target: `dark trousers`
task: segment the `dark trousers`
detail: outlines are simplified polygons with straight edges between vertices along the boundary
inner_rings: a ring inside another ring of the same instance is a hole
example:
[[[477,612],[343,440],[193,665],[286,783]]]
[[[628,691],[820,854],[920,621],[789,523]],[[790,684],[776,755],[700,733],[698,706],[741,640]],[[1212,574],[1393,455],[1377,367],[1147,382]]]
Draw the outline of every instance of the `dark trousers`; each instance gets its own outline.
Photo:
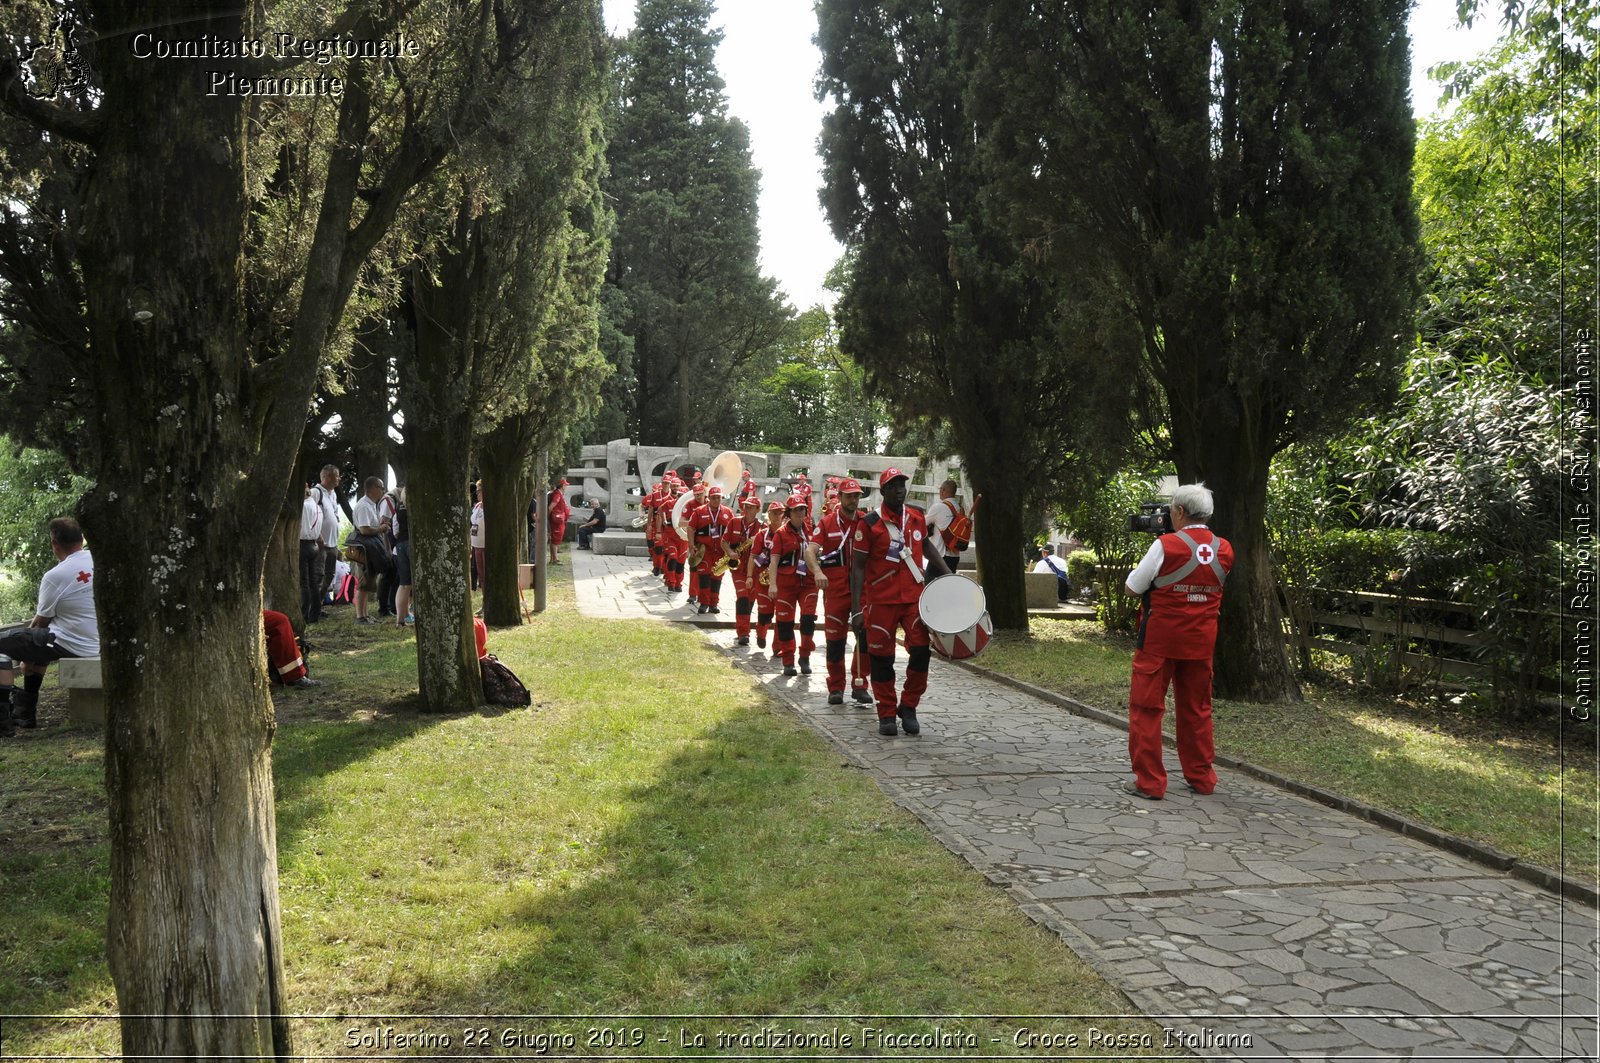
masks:
[[[321,544],[316,540],[300,540],[299,548],[300,603],[301,611],[307,623],[319,620],[327,581],[323,573],[323,561]]]

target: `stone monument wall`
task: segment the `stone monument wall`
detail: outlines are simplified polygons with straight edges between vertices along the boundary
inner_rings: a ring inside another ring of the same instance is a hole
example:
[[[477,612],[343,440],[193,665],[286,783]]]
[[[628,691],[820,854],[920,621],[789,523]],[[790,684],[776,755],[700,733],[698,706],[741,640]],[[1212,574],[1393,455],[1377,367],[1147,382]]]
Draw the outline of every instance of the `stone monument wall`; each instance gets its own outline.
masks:
[[[754,452],[736,452],[750,471],[764,502],[786,498],[792,488],[783,482],[803,470],[813,485],[813,508],[820,512],[828,476],[853,476],[863,483],[863,506],[876,506],[878,497],[877,479],[882,470],[895,467],[909,475],[907,501],[925,508],[937,499],[939,483],[952,478],[960,484],[960,496],[969,507],[972,497],[957,462],[923,464],[914,456],[843,454],[774,454]],[[585,508],[590,497],[602,500],[611,526],[625,528],[640,515],[639,504],[643,494],[666,470],[692,465],[705,470],[722,450],[696,441],[685,447],[641,446],[625,438],[582,448],[580,463],[563,472],[571,485],[565,490],[574,508]]]

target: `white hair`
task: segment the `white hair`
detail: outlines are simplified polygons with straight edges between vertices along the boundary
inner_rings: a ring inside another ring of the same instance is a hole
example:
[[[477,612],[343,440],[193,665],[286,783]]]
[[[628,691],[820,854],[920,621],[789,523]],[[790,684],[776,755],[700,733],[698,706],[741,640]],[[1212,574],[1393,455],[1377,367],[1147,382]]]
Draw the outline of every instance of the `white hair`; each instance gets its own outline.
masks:
[[[1213,494],[1202,481],[1198,483],[1181,485],[1172,492],[1171,505],[1182,507],[1187,515],[1195,520],[1204,521],[1212,515],[1214,508]]]

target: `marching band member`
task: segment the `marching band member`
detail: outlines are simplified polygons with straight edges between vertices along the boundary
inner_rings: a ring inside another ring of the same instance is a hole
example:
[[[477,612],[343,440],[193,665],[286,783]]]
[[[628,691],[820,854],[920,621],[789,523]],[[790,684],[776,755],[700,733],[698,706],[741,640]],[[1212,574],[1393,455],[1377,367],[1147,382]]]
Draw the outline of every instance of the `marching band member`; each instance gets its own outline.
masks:
[[[651,576],[659,577],[663,574],[654,517],[662,488],[662,481],[657,481],[641,500],[640,507],[641,515],[645,521],[645,535],[652,564]]]
[[[924,556],[927,533],[925,518],[919,509],[905,504],[908,476],[893,467],[880,474],[881,507],[857,522],[854,534],[854,552],[851,573],[851,624],[859,641],[865,641],[870,658],[872,691],[876,701],[880,736],[897,735],[897,719],[909,736],[921,733],[915,710],[926,687],[931,653],[928,634],[919,617],[918,606],[924,580]],[[896,700],[894,659],[896,630],[904,630],[909,659],[904,689]],[[927,550],[926,561],[938,575],[950,571],[937,550]]]
[[[697,612],[702,612],[698,577],[699,573],[699,557],[694,545],[692,528],[699,509],[705,504],[707,485],[696,471],[693,486],[693,499],[686,507],[683,514],[683,522],[686,527],[691,529],[685,547],[685,563],[688,574],[688,603],[697,607]]]
[[[796,492],[790,496],[785,506],[787,521],[773,532],[770,543],[769,582],[773,588],[777,629],[776,648],[781,653],[785,676],[811,673],[810,657],[813,652],[818,588],[807,560],[806,548],[811,540],[805,525],[809,512],[809,501]],[[799,630],[798,673],[796,667],[795,614],[799,610]]]
[[[723,553],[731,562],[729,571],[733,578],[736,600],[736,645],[749,646],[752,623],[752,612],[758,588],[752,554],[755,537],[760,530],[760,506],[758,498],[753,494],[746,494],[739,499],[740,514],[731,519],[721,541]]]
[[[665,583],[669,594],[675,595],[684,589],[685,562],[688,555],[689,544],[678,533],[672,522],[671,515],[677,499],[684,491],[683,483],[675,480],[671,491],[658,511],[660,522],[660,534],[663,540],[663,548],[666,565]]]
[[[756,640],[757,648],[765,648],[769,626],[773,621],[775,609],[775,585],[770,576],[770,563],[773,537],[785,518],[785,503],[774,500],[767,507],[767,525],[756,532],[752,542],[752,555],[758,582]],[[777,648],[775,639],[773,659],[781,658],[781,651]]]
[[[858,508],[863,488],[856,479],[846,478],[830,494],[837,498],[837,507],[824,515],[818,527],[817,536],[808,546],[816,581],[823,593],[824,632],[829,704],[842,704],[845,679],[845,652],[851,609],[850,572],[855,526],[861,515]],[[871,702],[860,667],[861,646],[859,641],[850,668],[854,700],[861,702]]]
[[[699,613],[718,614],[719,608],[722,575],[712,571],[723,555],[722,540],[733,517],[732,509],[722,503],[724,491],[720,485],[712,484],[706,492],[706,503],[695,511],[689,522],[698,561],[695,570],[699,595]]]

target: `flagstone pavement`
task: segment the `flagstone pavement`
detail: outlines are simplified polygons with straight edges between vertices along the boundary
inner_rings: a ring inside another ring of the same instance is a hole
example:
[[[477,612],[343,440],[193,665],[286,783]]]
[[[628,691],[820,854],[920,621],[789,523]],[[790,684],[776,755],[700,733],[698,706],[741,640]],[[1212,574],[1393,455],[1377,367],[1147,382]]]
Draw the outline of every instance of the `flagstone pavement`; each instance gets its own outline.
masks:
[[[1534,885],[1239,773],[1224,771],[1216,794],[1196,797],[1180,785],[1159,804],[1135,799],[1120,789],[1128,776],[1125,732],[934,658],[919,738],[880,738],[870,709],[827,705],[820,647],[814,675],[786,678],[764,652],[734,646],[731,625],[705,625],[704,633],[931,830],[1123,991],[1140,1011],[1175,1031],[1202,1059],[1482,1059],[1593,1060],[1600,1057],[1597,912]],[[695,622],[681,595],[674,602],[649,575],[648,560],[571,552],[579,608],[585,615]]]

